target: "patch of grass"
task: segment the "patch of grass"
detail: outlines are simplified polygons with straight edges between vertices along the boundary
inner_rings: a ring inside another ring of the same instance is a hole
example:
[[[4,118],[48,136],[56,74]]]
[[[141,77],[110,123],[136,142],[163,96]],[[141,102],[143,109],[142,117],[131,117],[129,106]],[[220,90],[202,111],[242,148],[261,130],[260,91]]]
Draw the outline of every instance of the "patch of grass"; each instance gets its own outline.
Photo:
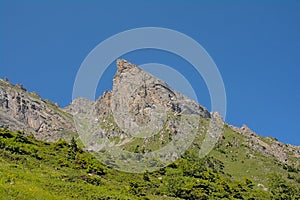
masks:
[[[1,128],[0,133],[0,199],[243,199],[269,199],[282,193],[296,198],[299,191],[298,172],[288,172],[272,159],[248,150],[243,144],[244,138],[228,129],[225,130],[225,137],[211,153],[204,158],[199,159],[199,148],[195,144],[178,160],[166,167],[154,172],[145,172],[141,174],[136,174],[121,172],[108,167],[101,163],[91,154],[83,151],[74,138],[70,143],[62,140],[53,143],[34,140],[33,136],[26,136],[20,132],[14,132]],[[261,187],[257,186],[259,182],[271,189],[266,191]],[[227,142],[237,141],[238,145],[228,146]],[[278,179],[278,184],[270,184],[270,180],[274,181]],[[283,174],[283,176],[271,175],[275,172]],[[249,158],[248,154],[253,154],[253,158]],[[282,192],[281,187],[287,188]]]

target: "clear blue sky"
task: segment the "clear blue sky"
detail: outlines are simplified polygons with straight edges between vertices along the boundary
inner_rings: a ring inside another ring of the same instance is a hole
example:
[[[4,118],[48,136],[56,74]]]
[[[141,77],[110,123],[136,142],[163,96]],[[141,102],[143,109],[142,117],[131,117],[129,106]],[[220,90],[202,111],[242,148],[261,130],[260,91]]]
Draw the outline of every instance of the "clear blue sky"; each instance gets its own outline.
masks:
[[[30,91],[36,91],[44,98],[57,102],[62,106],[68,105],[72,98],[72,89],[77,70],[85,57],[99,43],[109,37],[122,31],[133,28],[149,26],[155,26],[173,29],[184,33],[198,41],[209,53],[217,65],[223,77],[227,94],[227,113],[226,122],[238,126],[246,124],[255,131],[264,136],[273,136],[284,142],[300,145],[300,78],[300,1],[165,1],[147,1],[143,0],[135,1],[81,1],[31,1],[0,0],[0,78],[8,77],[12,83],[21,83]],[[156,62],[176,67],[187,63],[163,52],[149,50],[130,53],[123,57],[137,64]],[[200,94],[199,102],[209,108],[210,104],[209,95],[201,77],[191,77],[192,83],[197,85],[196,92]],[[111,89],[111,79],[115,71],[115,67],[109,67],[104,78],[99,84],[98,96],[106,89]],[[187,70],[182,73],[189,77],[193,72]]]

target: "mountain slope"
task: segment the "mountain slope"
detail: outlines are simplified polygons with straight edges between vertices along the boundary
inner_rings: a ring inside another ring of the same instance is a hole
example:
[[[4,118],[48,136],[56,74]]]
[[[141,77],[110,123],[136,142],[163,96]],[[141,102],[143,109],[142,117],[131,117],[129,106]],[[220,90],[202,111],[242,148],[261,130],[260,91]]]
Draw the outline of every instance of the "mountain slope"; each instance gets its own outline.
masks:
[[[107,137],[110,141],[110,145],[118,146],[127,151],[141,151],[143,152],[154,151],[172,141],[172,137],[180,132],[180,117],[184,115],[199,119],[199,126],[197,123],[197,137],[204,138],[209,127],[209,121],[213,115],[200,105],[170,88],[167,84],[160,80],[145,72],[135,65],[130,63],[125,60],[117,60],[117,71],[113,81],[113,90],[106,92],[94,102],[80,98],[75,100],[65,111],[80,117],[77,128],[81,132],[94,133],[94,137],[99,139]],[[300,147],[280,143],[274,139],[261,137],[252,131],[246,125],[240,128],[228,125],[225,126],[231,129],[232,134],[231,139],[241,138],[239,144],[235,141],[229,141],[225,145],[229,148],[233,143],[238,148],[244,146],[248,152],[256,152],[267,157],[271,157],[284,164],[298,168],[300,164]],[[87,140],[85,144],[87,149],[94,150],[98,148],[93,139],[90,144]],[[93,127],[93,130],[82,130],[81,127]],[[143,137],[143,135],[150,135],[150,137]],[[134,135],[134,137],[130,137],[130,133]],[[220,143],[223,137],[219,137]],[[100,127],[96,125],[100,123]]]
[[[246,165],[241,165],[242,155],[235,160],[231,160],[233,155],[230,151],[219,157],[219,151],[225,146],[221,145],[204,158],[199,160],[197,144],[196,142],[183,156],[173,163],[155,172],[146,172],[139,174],[121,172],[103,165],[89,153],[82,150],[73,139],[70,143],[61,140],[56,143],[39,141],[29,136],[24,136],[22,132],[14,133],[3,127],[0,131],[0,199],[299,199],[300,185],[299,170],[291,171],[278,163],[272,164],[274,159],[264,157],[258,154],[251,158],[245,159]],[[259,178],[253,168],[261,171],[271,163],[269,172],[262,171]],[[234,165],[237,172],[232,175],[229,171]],[[234,133],[228,128],[227,138]],[[221,158],[223,162],[215,158]],[[239,167],[233,163],[239,163]]]
[[[94,102],[83,98],[75,99],[68,108],[61,109],[51,102],[43,100],[36,94],[27,92],[20,86],[14,86],[6,81],[0,81],[0,124],[5,128],[0,128],[0,198],[37,199],[200,199],[300,199],[300,147],[284,144],[270,137],[261,137],[245,126],[239,128],[226,124],[217,113],[209,113],[205,108],[170,88],[167,84],[145,72],[136,66],[124,60],[117,60],[118,69],[113,81],[113,90],[105,93]],[[155,152],[179,138],[189,137],[189,130],[195,136],[184,153],[178,153],[174,150],[175,161],[164,163],[158,157],[153,161],[162,168],[156,171],[146,170],[145,166],[136,170],[145,169],[139,174],[117,171],[127,165],[144,159],[141,155]],[[210,121],[215,119],[221,122],[223,130],[209,155],[200,157],[209,134]],[[106,150],[101,145],[115,146],[121,151],[128,152],[121,157],[103,153],[101,158],[94,152]],[[70,139],[74,134],[77,129],[79,137],[76,141]],[[138,155],[137,160],[130,160],[126,156]],[[64,138],[72,142],[66,142],[58,138]],[[34,138],[55,142],[39,141]],[[185,126],[185,118],[190,123]],[[99,143],[104,138],[107,143]],[[35,137],[28,135],[31,131]],[[25,130],[15,132],[9,130]]]

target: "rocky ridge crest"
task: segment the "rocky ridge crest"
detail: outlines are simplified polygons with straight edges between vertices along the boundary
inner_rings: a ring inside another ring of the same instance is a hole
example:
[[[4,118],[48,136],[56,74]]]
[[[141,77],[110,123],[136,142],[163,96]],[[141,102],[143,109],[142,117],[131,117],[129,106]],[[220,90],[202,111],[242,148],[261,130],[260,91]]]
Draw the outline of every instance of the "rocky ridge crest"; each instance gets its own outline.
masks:
[[[32,133],[37,139],[44,140],[54,141],[60,138],[68,138],[67,136],[71,133],[75,133],[75,129],[73,124],[73,120],[71,115],[62,111],[57,105],[49,101],[43,99],[37,94],[33,92],[27,92],[25,88],[21,84],[14,85],[8,82],[8,80],[0,80],[0,126],[5,126],[12,130],[19,130],[23,131],[27,133]]]
[[[259,152],[266,156],[273,156],[279,161],[283,163],[291,164],[296,166],[300,166],[300,146],[294,146],[289,144],[285,144],[278,141],[274,138],[270,137],[262,137],[253,131],[247,126],[245,125],[244,124],[241,128],[233,126],[229,126],[230,128],[239,134],[245,136],[245,141],[243,144],[249,147],[254,150],[254,151]]]

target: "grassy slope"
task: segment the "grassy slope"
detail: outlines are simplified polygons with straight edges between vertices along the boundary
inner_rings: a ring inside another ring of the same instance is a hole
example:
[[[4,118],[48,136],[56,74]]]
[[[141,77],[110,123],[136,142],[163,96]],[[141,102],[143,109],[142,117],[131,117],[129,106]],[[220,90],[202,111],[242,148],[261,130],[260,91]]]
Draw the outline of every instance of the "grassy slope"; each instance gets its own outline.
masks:
[[[268,174],[276,172],[276,173],[281,174],[286,178],[289,177],[293,177],[300,180],[299,170],[295,169],[291,170],[288,170],[285,165],[281,163],[275,158],[271,156],[266,156],[248,147],[248,143],[247,139],[243,136],[231,130],[230,128],[226,127],[224,133],[224,137],[215,148],[210,155],[223,162],[225,167],[224,171],[230,174],[236,179],[240,180],[247,175],[249,177],[258,183],[267,184],[267,178]]]
[[[272,198],[283,199],[296,199],[299,193],[299,172],[289,172],[273,159],[251,151],[242,145],[244,138],[230,130],[226,128],[225,137],[209,156],[203,159],[197,159],[198,148],[193,147],[181,158],[169,166],[153,173],[135,174],[124,173],[108,168],[100,163],[90,154],[81,150],[74,142],[69,144],[64,141],[52,143],[37,141],[32,137],[25,137],[21,132],[15,133],[5,129],[0,129],[0,199],[143,199],[243,199],[268,199]],[[227,142],[238,141],[239,146],[226,147]],[[257,183],[262,183],[269,189],[265,192],[262,187],[258,187]],[[250,158],[249,153],[255,156]],[[272,175],[274,172],[281,175]]]

